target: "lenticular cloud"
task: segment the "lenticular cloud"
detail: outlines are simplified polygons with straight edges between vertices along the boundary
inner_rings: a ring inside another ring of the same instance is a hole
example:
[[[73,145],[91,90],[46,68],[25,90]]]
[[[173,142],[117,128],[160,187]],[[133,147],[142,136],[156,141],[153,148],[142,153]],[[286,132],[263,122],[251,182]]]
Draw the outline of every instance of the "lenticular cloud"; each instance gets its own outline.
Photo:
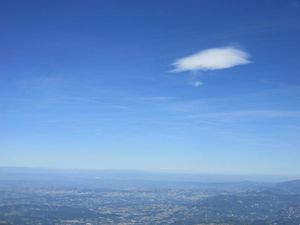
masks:
[[[249,58],[249,54],[239,49],[232,47],[225,47],[223,48],[213,48],[201,51],[195,54],[182,58],[178,60],[173,63],[174,68],[173,72],[195,71],[202,70],[202,71],[213,70],[225,69],[240,65],[246,64],[250,63]]]

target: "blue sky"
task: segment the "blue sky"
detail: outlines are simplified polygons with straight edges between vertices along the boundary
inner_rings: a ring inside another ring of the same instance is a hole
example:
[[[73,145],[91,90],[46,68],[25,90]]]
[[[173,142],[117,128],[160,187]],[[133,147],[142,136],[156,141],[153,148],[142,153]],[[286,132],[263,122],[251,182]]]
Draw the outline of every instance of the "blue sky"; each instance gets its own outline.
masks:
[[[11,166],[143,170],[166,171],[178,171],[202,173],[219,173],[300,175],[300,62],[300,1],[291,0],[223,1],[206,0],[200,1],[65,1],[12,1],[4,0],[0,5],[0,166]]]

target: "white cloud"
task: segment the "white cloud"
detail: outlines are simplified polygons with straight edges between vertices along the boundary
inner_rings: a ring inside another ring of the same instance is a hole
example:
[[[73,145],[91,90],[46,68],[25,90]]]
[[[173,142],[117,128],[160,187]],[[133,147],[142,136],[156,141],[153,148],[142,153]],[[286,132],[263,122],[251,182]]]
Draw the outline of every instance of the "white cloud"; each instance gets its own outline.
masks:
[[[180,59],[176,61],[172,64],[175,68],[174,68],[173,72],[193,71],[204,70],[202,71],[212,70],[225,69],[240,65],[246,64],[250,63],[249,58],[249,54],[244,51],[233,47],[226,47],[222,48],[213,48],[204,50],[197,53]]]
[[[199,87],[203,85],[203,82],[201,81],[192,81],[194,82],[190,82],[190,86],[191,85],[195,87]]]

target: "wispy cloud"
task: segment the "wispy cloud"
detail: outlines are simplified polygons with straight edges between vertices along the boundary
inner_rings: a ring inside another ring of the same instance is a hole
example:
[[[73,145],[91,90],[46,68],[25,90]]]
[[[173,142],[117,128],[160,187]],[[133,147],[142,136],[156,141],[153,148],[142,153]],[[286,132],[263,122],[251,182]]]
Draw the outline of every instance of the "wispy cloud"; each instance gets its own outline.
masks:
[[[203,85],[203,83],[204,82],[200,81],[196,80],[198,81],[193,81],[189,83],[191,86],[195,87],[199,87]]]
[[[285,118],[299,118],[300,116],[300,111],[293,111],[263,110],[243,110],[245,111],[240,111],[220,112],[205,113],[189,116],[192,118],[205,118],[210,119],[208,118],[214,119],[229,120],[250,119],[256,118],[256,119],[260,118],[263,119],[270,118],[268,119]]]
[[[172,64],[175,68],[174,68],[173,72],[196,71],[203,70],[201,71],[214,70],[225,69],[240,65],[246,64],[250,63],[249,57],[250,57],[248,53],[237,48],[231,47],[224,47],[222,48],[213,48],[204,50],[192,55],[181,58],[176,61]]]

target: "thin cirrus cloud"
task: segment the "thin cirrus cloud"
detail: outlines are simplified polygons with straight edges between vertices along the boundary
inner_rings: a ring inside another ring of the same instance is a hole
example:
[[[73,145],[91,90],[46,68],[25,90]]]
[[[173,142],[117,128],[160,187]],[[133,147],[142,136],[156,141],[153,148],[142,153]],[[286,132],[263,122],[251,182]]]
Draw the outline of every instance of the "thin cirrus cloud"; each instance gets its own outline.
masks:
[[[250,55],[246,52],[234,47],[225,47],[221,48],[213,48],[204,50],[192,55],[181,58],[176,61],[172,64],[175,68],[171,71],[174,72],[197,71],[201,71],[216,70],[225,69],[233,67],[250,63],[249,59]]]

